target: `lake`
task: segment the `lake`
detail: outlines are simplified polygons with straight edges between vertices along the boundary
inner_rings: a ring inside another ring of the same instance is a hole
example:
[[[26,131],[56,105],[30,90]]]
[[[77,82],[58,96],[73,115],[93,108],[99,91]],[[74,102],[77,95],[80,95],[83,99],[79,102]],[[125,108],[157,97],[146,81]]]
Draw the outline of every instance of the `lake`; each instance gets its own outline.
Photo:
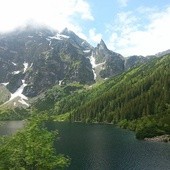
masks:
[[[170,170],[170,143],[161,143],[141,141],[135,139],[134,133],[127,130],[120,129],[115,127],[111,125],[89,124],[73,123],[75,124],[65,123],[50,123],[47,128],[54,129],[58,129],[60,133],[60,140],[56,144],[57,151],[64,154],[69,155],[72,159],[71,165],[68,170],[120,170],[166,170]]]
[[[164,143],[140,141],[135,139],[134,133],[129,131],[118,128],[111,125],[92,124],[88,124],[74,123],[75,124],[67,123],[61,123],[51,122],[47,124],[48,130],[53,130],[58,129],[60,138],[55,144],[57,152],[62,153],[71,157],[71,164],[68,170],[170,170],[170,143]],[[17,129],[22,127],[23,122],[17,121],[9,121],[7,124],[0,127],[0,134],[13,133]]]

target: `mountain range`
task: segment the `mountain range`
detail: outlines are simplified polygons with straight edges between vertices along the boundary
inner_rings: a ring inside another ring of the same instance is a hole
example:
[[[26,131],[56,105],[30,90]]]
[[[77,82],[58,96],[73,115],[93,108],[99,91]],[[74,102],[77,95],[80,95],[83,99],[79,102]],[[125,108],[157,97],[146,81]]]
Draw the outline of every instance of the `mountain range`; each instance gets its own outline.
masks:
[[[91,85],[98,81],[107,79],[120,74],[134,67],[147,62],[156,57],[159,57],[170,52],[168,51],[151,56],[143,57],[145,56],[131,56],[126,58],[119,54],[108,49],[104,41],[102,39],[96,47],[91,46],[88,42],[82,39],[73,32],[66,28],[60,32],[44,27],[36,27],[28,25],[24,28],[15,30],[13,32],[2,34],[0,36],[0,89],[2,96],[0,99],[0,103],[4,106],[16,107],[20,105],[26,107],[30,107],[30,99],[39,96],[55,85],[65,85],[71,83],[79,83],[85,85]]]

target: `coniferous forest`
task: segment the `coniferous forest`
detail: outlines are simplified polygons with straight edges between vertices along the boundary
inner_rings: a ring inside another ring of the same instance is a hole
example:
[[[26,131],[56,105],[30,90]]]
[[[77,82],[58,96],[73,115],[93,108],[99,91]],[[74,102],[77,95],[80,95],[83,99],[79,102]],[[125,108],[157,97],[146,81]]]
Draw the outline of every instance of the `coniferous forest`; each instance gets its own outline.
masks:
[[[162,57],[156,58],[145,64],[136,67],[122,74],[91,86],[85,86],[79,83],[75,83],[64,85],[57,85],[45,92],[44,97],[40,98],[34,102],[30,108],[26,109],[11,109],[2,107],[0,110],[0,120],[6,120],[27,119],[27,124],[23,129],[14,135],[0,138],[0,143],[1,147],[0,152],[0,169],[8,169],[12,167],[15,169],[37,169],[52,169],[57,168],[62,169],[68,167],[70,163],[70,158],[56,153],[56,152],[53,146],[57,133],[48,131],[44,125],[45,122],[49,120],[91,123],[109,123],[124,128],[132,130],[136,132],[136,138],[141,139],[148,138],[165,134],[170,135],[170,54]],[[166,142],[170,139],[168,138]]]
[[[61,87],[56,86],[52,89],[48,91],[43,99],[39,100],[34,104],[34,108],[39,112],[46,111],[50,114],[59,118],[59,119],[79,122],[94,123],[98,122],[103,123],[110,123],[118,125],[121,127],[136,131],[136,138],[142,139],[145,137],[151,137],[164,134],[170,134],[170,54],[162,57],[153,59],[152,61],[134,68],[122,74],[105,81],[106,82],[90,87],[84,87],[78,84],[72,84]]]

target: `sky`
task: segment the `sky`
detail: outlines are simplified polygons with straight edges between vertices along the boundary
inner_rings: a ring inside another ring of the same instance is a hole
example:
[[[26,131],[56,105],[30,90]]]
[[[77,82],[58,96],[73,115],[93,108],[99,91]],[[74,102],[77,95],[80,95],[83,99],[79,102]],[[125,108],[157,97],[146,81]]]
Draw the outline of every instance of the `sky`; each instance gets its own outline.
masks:
[[[170,0],[0,0],[0,32],[4,32],[11,31],[16,28],[25,25],[30,22],[40,24],[44,24],[56,30],[60,31],[67,27],[69,29],[73,31],[82,38],[86,40],[95,47],[103,38],[108,48],[113,51],[121,54],[126,57],[132,55],[152,55],[165,50],[170,49]]]

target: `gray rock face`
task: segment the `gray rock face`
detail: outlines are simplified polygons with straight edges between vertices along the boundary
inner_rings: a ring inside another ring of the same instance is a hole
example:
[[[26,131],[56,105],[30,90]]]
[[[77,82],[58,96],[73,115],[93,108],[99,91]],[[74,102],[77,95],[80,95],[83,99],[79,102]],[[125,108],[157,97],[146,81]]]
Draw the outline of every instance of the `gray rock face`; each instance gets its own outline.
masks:
[[[151,59],[156,57],[156,55],[146,57],[142,56],[138,56],[136,55],[125,58],[121,54],[113,52],[114,51],[109,50],[103,40],[101,40],[101,41],[93,51],[93,52],[95,59],[96,64],[97,64],[101,66],[100,68],[98,66],[98,70],[99,74],[102,78],[106,78],[117,75],[127,70],[144,63],[149,61]],[[168,52],[170,51],[166,51],[166,53]],[[163,55],[165,53],[164,51]],[[161,53],[160,53],[158,54],[163,54]],[[101,65],[100,64],[101,62]]]
[[[31,27],[27,27],[22,30],[17,30],[11,33],[0,35],[0,83],[9,82],[7,87],[11,92],[15,92],[21,85],[23,79],[27,85],[24,89],[23,94],[30,97],[33,97],[39,94],[55,84],[59,84],[60,81],[66,82],[72,82],[76,81],[81,83],[85,83],[89,84],[94,82],[92,67],[87,56],[88,54],[83,51],[91,50],[93,48],[88,43],[80,38],[74,33],[66,29],[61,33],[54,31],[48,29],[43,27],[39,28]]]
[[[125,58],[125,70],[127,70],[142,63],[144,63],[148,61],[150,59],[142,56],[133,55],[135,56],[131,56],[127,58]]]
[[[147,62],[150,59],[140,56],[132,56],[125,59],[122,55],[109,50],[103,40],[98,44],[96,48],[92,47],[88,42],[80,38],[73,32],[66,28],[61,33],[44,27],[38,27],[28,26],[23,29],[19,29],[7,34],[0,35],[0,83],[5,83],[8,90],[12,93],[16,92],[23,85],[23,90],[22,94],[29,97],[33,97],[43,92],[54,85],[59,84],[59,85],[72,82],[79,82],[85,84],[90,84],[94,83],[98,75],[102,78],[106,78],[117,75],[141,63]]]

